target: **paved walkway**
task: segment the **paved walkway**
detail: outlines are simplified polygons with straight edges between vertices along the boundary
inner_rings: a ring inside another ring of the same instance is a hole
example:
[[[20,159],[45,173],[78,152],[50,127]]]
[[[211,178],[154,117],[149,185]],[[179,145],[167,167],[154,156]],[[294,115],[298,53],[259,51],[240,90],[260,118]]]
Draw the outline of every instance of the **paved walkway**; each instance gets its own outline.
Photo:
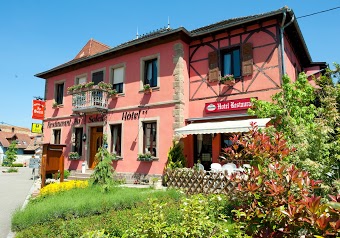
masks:
[[[0,238],[13,237],[15,236],[10,232],[11,222],[11,217],[13,212],[18,208],[22,207],[27,197],[32,191],[31,191],[33,183],[32,176],[32,169],[28,168],[29,167],[17,168],[19,169],[18,173],[3,173],[8,169],[5,167],[0,167]]]

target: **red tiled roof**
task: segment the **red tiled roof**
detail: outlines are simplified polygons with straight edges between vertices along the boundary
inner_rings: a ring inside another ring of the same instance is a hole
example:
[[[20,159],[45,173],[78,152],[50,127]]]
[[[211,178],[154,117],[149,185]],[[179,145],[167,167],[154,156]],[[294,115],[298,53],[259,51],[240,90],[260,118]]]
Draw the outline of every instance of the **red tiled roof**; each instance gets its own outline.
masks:
[[[2,146],[8,148],[13,140],[17,140],[18,144],[17,143],[17,148],[21,149],[25,149],[26,148],[30,145],[31,141],[31,137],[29,135],[20,133],[16,133],[6,132],[0,131],[0,142]]]
[[[38,137],[31,137],[31,139],[30,143],[25,150],[35,150],[41,146],[42,142],[42,137],[36,136]]]
[[[107,50],[111,48],[110,47],[97,41],[93,39],[90,39],[87,43],[80,51],[73,60],[86,57],[91,56],[96,54]]]
[[[14,133],[9,133],[1,131],[0,132],[0,143],[2,146],[7,148],[8,146],[9,148],[10,143],[8,142],[7,137],[10,135],[8,134],[12,134]]]

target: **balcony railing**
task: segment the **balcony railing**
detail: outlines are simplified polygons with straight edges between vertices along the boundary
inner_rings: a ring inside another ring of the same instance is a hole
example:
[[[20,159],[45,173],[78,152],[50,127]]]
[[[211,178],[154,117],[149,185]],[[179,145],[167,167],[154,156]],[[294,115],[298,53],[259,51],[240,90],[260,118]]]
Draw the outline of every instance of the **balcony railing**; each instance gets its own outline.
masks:
[[[107,110],[108,108],[108,92],[107,90],[99,89],[91,89],[87,91],[81,91],[69,93],[72,95],[72,107],[74,112],[94,112],[100,110]]]

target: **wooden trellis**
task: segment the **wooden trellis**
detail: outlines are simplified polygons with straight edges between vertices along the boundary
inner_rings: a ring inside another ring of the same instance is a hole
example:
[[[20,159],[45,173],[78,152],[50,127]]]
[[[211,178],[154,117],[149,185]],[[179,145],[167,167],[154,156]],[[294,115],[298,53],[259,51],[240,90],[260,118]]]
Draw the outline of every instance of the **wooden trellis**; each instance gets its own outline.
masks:
[[[234,190],[237,185],[237,182],[233,182],[229,179],[229,175],[224,172],[219,172],[201,171],[189,170],[175,169],[173,170],[166,170],[164,177],[166,186],[169,187],[178,188],[184,190],[188,194],[195,194],[199,193],[208,194],[224,194],[228,195]]]

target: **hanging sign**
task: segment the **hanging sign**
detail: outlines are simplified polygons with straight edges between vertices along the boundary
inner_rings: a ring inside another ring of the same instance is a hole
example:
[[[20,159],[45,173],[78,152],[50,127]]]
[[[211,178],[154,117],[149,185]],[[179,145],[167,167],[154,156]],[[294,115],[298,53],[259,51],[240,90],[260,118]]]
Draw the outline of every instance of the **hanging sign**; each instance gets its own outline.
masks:
[[[247,109],[252,107],[251,98],[246,98],[242,99],[234,100],[215,102],[205,103],[205,111],[208,113],[224,112],[227,111],[242,110]]]
[[[42,124],[34,123],[32,123],[31,130],[32,133],[42,133]]]
[[[33,119],[43,120],[44,118],[45,101],[39,100],[33,100],[32,118]]]

